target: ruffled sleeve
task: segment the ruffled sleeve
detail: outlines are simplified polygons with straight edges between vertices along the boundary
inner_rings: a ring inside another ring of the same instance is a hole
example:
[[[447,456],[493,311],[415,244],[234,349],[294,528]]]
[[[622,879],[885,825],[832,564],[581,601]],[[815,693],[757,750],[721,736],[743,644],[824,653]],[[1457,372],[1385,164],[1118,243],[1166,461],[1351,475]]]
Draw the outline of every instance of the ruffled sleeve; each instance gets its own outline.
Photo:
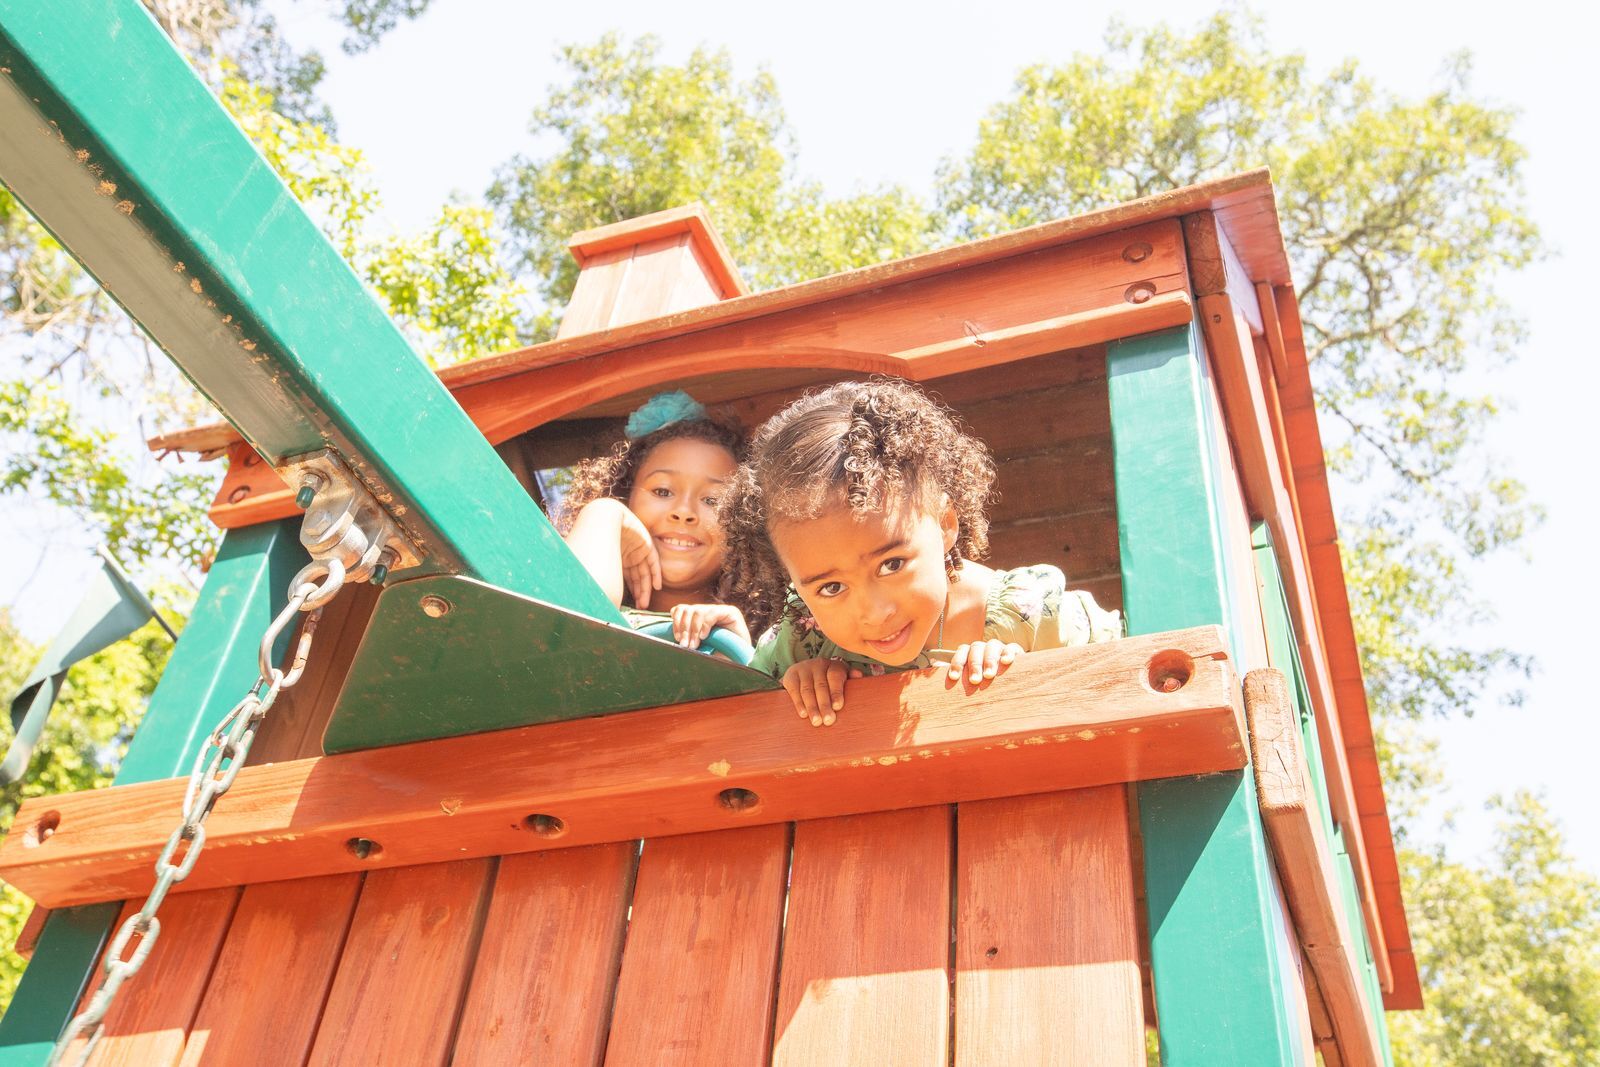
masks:
[[[1036,565],[999,573],[989,593],[984,636],[1020,645],[1025,651],[1074,646],[1116,639],[1124,635],[1120,613],[1101,608],[1090,593],[1080,590],[1067,590],[1064,574],[1052,565]]]
[[[780,621],[759,636],[750,666],[780,680],[792,665],[803,660],[829,657],[838,654],[837,648],[816,626],[814,619],[804,613],[804,606],[791,590]]]

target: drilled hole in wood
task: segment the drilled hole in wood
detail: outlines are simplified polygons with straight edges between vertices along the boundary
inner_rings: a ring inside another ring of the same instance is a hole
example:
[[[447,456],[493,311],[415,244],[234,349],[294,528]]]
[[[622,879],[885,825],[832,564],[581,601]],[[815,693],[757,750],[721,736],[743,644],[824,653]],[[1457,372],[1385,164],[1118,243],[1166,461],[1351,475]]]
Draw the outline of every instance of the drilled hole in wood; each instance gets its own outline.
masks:
[[[230,492],[228,499],[228,503],[238,503],[247,497],[250,492],[250,486],[239,486]]]
[[[60,823],[60,813],[52,810],[44,813],[25,829],[23,838],[24,846],[29,848],[41,846],[56,832]]]
[[[559,836],[565,832],[566,828],[564,823],[560,818],[547,814],[538,813],[530,815],[523,819],[522,824],[523,828],[543,837],[551,838]]]
[[[361,837],[351,837],[345,844],[346,849],[351,855],[360,860],[365,860],[377,857],[382,853],[382,846],[375,841]]]
[[[740,813],[752,811],[760,805],[759,795],[748,789],[733,787],[721,791],[718,795],[718,801],[720,805],[731,812]]]
[[[1176,692],[1186,685],[1193,675],[1195,662],[1185,653],[1178,650],[1165,650],[1153,656],[1146,668],[1146,679],[1150,688],[1159,693],[1171,693]]]
[[[1152,283],[1146,281],[1133,284],[1125,290],[1124,298],[1128,303],[1141,304],[1146,302],[1156,295],[1155,287]]]
[[[1126,262],[1137,263],[1146,259],[1151,255],[1153,250],[1151,244],[1140,242],[1127,246],[1123,252],[1123,257]]]
[[[997,946],[990,946],[985,953],[986,958],[992,960],[997,957],[999,950]]]

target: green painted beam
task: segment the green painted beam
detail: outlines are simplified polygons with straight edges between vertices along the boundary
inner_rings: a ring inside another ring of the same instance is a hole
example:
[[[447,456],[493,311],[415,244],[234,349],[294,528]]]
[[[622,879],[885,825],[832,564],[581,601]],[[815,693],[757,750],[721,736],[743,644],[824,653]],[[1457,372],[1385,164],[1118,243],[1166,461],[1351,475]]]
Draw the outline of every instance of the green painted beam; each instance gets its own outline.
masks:
[[[1280,569],[1267,524],[1261,521],[1252,528],[1252,546],[1260,588],[1270,662],[1284,672],[1300,723],[1302,743],[1307,755],[1321,825],[1328,841],[1332,842],[1334,832],[1314,711],[1294,632]]]
[[[480,433],[137,0],[0,0],[0,178],[169,355],[235,426],[272,464],[330,447],[338,452],[429,556],[420,573],[462,573],[611,622],[622,617],[574,558]]]
[[[1292,1001],[1292,954],[1264,840],[1252,775],[1247,771],[1144,783],[1138,788],[1152,959],[1162,1061],[1170,1067],[1213,1067],[1218,1064],[1283,1065],[1308,1063]],[[1109,344],[1107,358],[1124,603],[1131,633],[1141,634],[1205,624],[1236,625],[1238,608],[1229,601],[1229,581],[1205,368],[1193,328],[1184,327]]]
[[[285,520],[226,532],[179,644],[174,650],[116,778],[118,785],[186,775],[211,728],[258,678],[258,646],[268,624],[286,603],[289,580],[308,559],[298,540],[296,521]],[[32,1067],[45,1063],[57,1037],[67,1024],[121,908],[117,903],[61,910],[50,915],[8,1010],[0,1021],[0,1067]],[[275,651],[280,662],[291,635],[285,631]]]

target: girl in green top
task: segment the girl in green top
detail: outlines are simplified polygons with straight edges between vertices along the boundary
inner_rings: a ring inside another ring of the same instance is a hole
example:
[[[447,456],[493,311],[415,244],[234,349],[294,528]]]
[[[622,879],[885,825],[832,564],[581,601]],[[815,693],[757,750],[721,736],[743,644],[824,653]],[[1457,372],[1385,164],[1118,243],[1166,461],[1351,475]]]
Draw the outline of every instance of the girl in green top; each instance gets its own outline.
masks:
[[[907,382],[844,382],[794,402],[762,426],[724,496],[721,514],[732,594],[745,604],[753,630],[772,624],[757,646],[753,666],[781,679],[798,712],[815,726],[832,724],[844,706],[845,680],[886,671],[947,664],[950,677],[981,688],[1024,652],[1118,638],[1122,629],[1118,614],[1100,609],[1088,593],[1067,590],[1060,570],[1044,565],[999,572],[972,561],[987,553],[986,507],[996,472],[985,445],[962,432],[949,412]]]
[[[726,628],[748,643],[750,636],[743,613],[725,598],[724,541],[717,517],[720,496],[743,454],[743,435],[738,427],[716,419],[684,392],[660,393],[629,416],[624,438],[607,457],[580,462],[562,502],[557,524],[568,546],[636,628],[670,617],[676,642],[695,649],[714,627]]]

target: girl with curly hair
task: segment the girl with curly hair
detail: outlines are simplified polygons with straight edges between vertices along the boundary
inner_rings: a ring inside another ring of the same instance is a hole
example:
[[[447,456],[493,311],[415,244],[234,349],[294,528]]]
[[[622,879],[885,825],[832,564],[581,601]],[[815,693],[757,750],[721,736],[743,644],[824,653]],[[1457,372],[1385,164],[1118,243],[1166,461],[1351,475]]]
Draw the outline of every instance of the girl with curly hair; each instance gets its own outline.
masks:
[[[721,512],[732,595],[742,598],[755,626],[775,623],[758,645],[753,666],[781,679],[798,713],[814,726],[831,725],[842,708],[847,678],[945,664],[951,677],[981,688],[1024,652],[1121,637],[1121,617],[1098,607],[1089,593],[1067,590],[1061,570],[1044,564],[1000,572],[973,562],[987,554],[987,506],[996,473],[986,446],[963,432],[951,413],[907,382],[880,379],[835,385],[797,400],[763,425],[752,438],[749,455],[724,495]]]
[[[675,641],[693,649],[716,627],[726,628],[747,643],[751,637],[742,612],[727,600],[723,534],[718,522],[718,501],[743,455],[744,437],[739,427],[716,419],[684,392],[658,394],[630,416],[624,438],[607,457],[582,462],[576,470],[557,517],[557,527],[578,559],[637,628],[670,617]]]

